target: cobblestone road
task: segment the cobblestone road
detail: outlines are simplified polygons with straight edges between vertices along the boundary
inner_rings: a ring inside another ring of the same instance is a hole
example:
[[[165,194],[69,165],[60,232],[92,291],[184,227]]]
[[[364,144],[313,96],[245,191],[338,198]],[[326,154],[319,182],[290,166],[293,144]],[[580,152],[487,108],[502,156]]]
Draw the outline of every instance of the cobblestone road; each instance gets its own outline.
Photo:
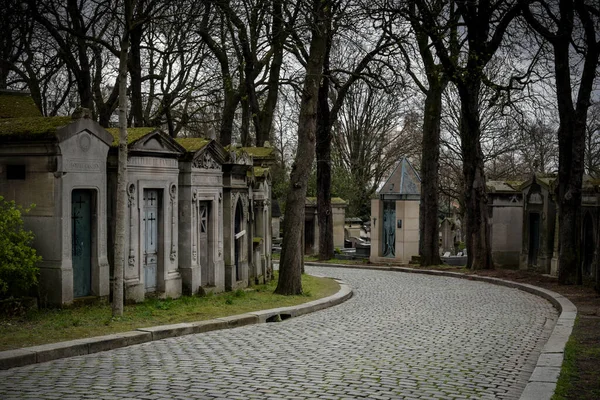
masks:
[[[292,399],[349,399],[358,398],[381,399],[510,399],[519,397],[533,368],[533,364],[552,327],[557,314],[548,301],[521,291],[468,280],[405,273],[308,267],[309,272],[341,278],[355,289],[355,297],[337,307],[280,323],[258,325],[163,340],[111,351],[28,366],[0,372],[0,399],[127,399],[260,399],[269,398]]]

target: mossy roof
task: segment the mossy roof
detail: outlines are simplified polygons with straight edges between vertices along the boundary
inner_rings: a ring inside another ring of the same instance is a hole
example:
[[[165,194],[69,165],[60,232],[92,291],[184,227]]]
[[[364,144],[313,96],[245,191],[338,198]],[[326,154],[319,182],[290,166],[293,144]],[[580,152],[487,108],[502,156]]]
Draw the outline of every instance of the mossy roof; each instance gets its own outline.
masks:
[[[244,150],[255,158],[259,159],[273,157],[275,149],[271,147],[242,147],[243,151]]]
[[[152,127],[138,127],[136,128],[127,128],[127,144],[130,145],[134,143],[146,135],[160,128]],[[110,147],[118,147],[119,141],[119,128],[108,128],[107,130],[113,137],[113,141]]]
[[[202,138],[177,138],[176,141],[188,152],[196,152],[208,145],[211,141],[210,139]]]
[[[38,117],[42,117],[42,115],[31,96],[21,93],[0,93],[0,119],[9,118]]]
[[[520,191],[519,188],[522,182],[516,181],[502,181],[493,180],[486,182],[487,190],[491,192],[513,192]]]
[[[54,138],[58,128],[67,125],[72,122],[71,117],[67,116],[61,117],[39,117],[17,118],[0,119],[0,140],[5,141],[38,140],[49,139]]]
[[[343,205],[347,205],[348,203],[343,199],[338,197],[335,197],[331,198],[331,204],[334,205],[338,206]],[[317,204],[317,198],[315,197],[307,197],[305,203],[305,205],[312,205],[316,206]]]
[[[247,176],[251,176],[253,172],[254,176],[257,177],[263,177],[268,173],[269,169],[270,168],[258,167],[253,167],[253,171],[248,170]]]

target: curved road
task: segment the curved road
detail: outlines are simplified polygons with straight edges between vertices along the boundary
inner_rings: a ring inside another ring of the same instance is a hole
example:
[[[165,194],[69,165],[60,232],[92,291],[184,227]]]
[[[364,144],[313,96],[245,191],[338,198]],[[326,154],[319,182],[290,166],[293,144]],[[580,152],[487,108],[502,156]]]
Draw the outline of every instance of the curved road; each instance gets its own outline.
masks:
[[[546,300],[518,290],[461,279],[395,272],[313,267],[307,267],[308,272],[341,278],[355,289],[354,297],[342,305],[280,323],[264,324],[162,340],[110,351],[0,371],[0,399],[124,399],[266,399],[349,399],[358,398],[381,399],[511,399],[519,397],[533,369],[533,365],[558,314]]]

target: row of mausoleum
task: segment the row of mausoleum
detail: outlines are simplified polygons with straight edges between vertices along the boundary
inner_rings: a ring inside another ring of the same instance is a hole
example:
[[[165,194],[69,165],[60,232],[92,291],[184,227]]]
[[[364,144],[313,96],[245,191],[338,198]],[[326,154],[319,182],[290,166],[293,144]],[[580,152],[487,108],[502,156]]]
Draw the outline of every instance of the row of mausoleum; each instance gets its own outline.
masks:
[[[197,138],[174,139],[157,128],[134,128],[128,130],[127,196],[124,281],[126,301],[141,301],[148,295],[167,297],[237,289],[269,279],[272,273],[270,250],[271,242],[271,180],[269,168],[274,159],[272,148],[225,148],[214,140]],[[0,195],[25,207],[34,204],[33,210],[23,216],[26,228],[35,234],[34,246],[43,259],[40,266],[40,300],[44,303],[58,305],[71,303],[74,299],[91,296],[106,297],[110,296],[116,231],[117,146],[118,130],[104,128],[84,115],[69,117],[43,117],[31,108],[28,115],[15,118],[0,117]],[[21,94],[2,93],[21,103],[25,100]]]

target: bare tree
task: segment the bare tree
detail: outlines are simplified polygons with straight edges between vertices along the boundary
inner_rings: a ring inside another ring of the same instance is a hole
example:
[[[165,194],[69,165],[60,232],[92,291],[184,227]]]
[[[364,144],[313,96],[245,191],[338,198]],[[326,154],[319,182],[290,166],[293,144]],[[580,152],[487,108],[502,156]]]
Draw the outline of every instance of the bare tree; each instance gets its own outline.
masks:
[[[275,293],[289,295],[302,293],[301,275],[303,264],[303,253],[301,247],[303,229],[297,229],[304,225],[304,212],[307,183],[315,153],[316,124],[319,87],[321,83],[323,66],[326,50],[327,30],[331,16],[331,3],[326,0],[313,0],[308,20],[311,27],[311,37],[309,54],[307,61],[298,126],[298,146],[297,153],[290,176],[290,187],[286,200],[286,216],[284,222],[284,233],[278,283]]]
[[[586,130],[588,109],[591,103],[591,96],[600,60],[600,46],[598,34],[600,21],[600,8],[597,3],[580,0],[561,0],[554,2],[521,0],[525,5],[524,14],[528,22],[553,48],[555,81],[559,120],[558,138],[559,148],[559,168],[556,195],[558,207],[559,251],[559,282],[563,284],[574,283],[581,283],[581,208]]]
[[[127,195],[126,191],[127,183],[127,161],[128,157],[127,144],[127,111],[128,107],[127,88],[128,62],[130,33],[133,25],[132,20],[133,16],[134,0],[124,0],[123,9],[123,33],[120,42],[119,77],[119,146],[118,157],[116,217],[116,223],[114,261],[114,281],[112,311],[112,316],[119,316],[123,315],[124,287],[124,272],[126,240],[126,225]]]

